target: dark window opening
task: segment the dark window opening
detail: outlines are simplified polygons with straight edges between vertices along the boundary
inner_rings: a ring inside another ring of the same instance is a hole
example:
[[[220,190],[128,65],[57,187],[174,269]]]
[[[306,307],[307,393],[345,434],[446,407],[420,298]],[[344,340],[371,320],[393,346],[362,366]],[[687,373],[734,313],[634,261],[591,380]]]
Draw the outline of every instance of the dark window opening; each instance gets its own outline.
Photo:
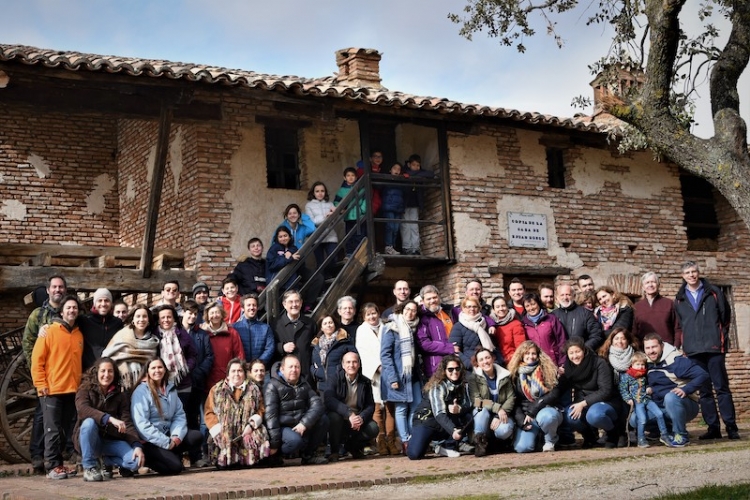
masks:
[[[369,140],[370,154],[377,150],[381,151],[383,155],[383,162],[381,165],[381,173],[388,173],[392,164],[398,161],[402,163],[405,159],[398,159],[396,152],[396,140],[395,125],[391,123],[385,123],[371,122],[369,126]],[[369,159],[365,159],[365,164],[369,166]]]
[[[548,177],[548,187],[564,189],[565,187],[565,175],[564,150],[559,148],[546,148],[546,153]]]
[[[684,222],[688,243],[687,249],[701,251],[718,251],[718,239],[720,232],[720,226],[718,222],[712,185],[704,179],[683,172],[680,176],[681,189],[683,200]]]
[[[269,188],[300,189],[298,129],[266,127],[265,132],[267,171],[267,183]]]

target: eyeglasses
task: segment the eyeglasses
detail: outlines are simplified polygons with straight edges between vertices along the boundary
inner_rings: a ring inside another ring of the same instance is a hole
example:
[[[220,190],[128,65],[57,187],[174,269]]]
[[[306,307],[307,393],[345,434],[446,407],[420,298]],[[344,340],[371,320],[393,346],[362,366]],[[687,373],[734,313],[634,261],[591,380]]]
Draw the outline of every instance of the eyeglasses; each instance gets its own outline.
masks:
[[[451,373],[455,372],[460,371],[460,367],[447,367],[446,370],[447,372]]]

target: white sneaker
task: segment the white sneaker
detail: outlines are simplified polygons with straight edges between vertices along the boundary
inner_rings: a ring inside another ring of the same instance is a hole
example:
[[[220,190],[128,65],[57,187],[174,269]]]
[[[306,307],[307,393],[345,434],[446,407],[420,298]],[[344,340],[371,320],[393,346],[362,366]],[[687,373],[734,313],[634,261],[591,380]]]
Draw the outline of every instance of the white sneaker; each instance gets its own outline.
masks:
[[[438,455],[447,457],[452,458],[456,458],[460,457],[460,453],[457,451],[445,448],[439,445],[435,447],[435,453]]]
[[[386,246],[385,249],[385,253],[389,255],[400,255],[400,252],[396,251],[394,247],[390,246]]]
[[[555,451],[555,443],[545,442],[542,449],[543,452],[551,452]]]

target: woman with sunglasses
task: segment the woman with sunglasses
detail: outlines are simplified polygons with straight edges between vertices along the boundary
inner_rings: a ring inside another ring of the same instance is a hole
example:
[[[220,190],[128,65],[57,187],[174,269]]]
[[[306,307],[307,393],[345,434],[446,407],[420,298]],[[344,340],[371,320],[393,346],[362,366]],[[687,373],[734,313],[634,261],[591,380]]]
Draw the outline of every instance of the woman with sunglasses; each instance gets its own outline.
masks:
[[[472,405],[469,398],[467,384],[464,377],[464,366],[459,356],[453,353],[442,358],[436,371],[425,386],[426,398],[422,400],[414,416],[411,439],[406,453],[411,460],[422,459],[431,441],[442,442],[434,448],[437,455],[453,458],[459,457],[458,444],[465,435],[467,425],[471,422]]]

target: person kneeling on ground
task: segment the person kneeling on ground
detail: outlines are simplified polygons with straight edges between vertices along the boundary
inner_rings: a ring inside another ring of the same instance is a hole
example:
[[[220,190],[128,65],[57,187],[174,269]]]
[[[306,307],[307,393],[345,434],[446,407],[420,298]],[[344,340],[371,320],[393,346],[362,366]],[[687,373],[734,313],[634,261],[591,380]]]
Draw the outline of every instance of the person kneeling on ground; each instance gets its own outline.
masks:
[[[460,457],[460,453],[456,449],[459,443],[465,435],[465,427],[471,423],[472,404],[469,399],[467,385],[464,379],[464,368],[459,356],[454,354],[443,357],[433,375],[425,386],[427,398],[423,399],[415,413],[412,425],[412,436],[407,449],[407,455],[412,460],[422,459],[431,441],[445,441],[435,447],[435,454],[452,458]]]
[[[324,395],[324,399],[330,424],[329,429],[329,436],[332,453],[329,457],[329,462],[337,462],[339,457],[338,452],[342,440],[346,450],[356,459],[365,457],[364,448],[367,443],[378,435],[379,429],[377,424],[373,420],[375,406],[372,391],[371,382],[360,373],[360,358],[356,352],[347,352],[343,357],[342,362],[343,370],[339,371],[335,379],[330,381]]]
[[[556,390],[558,368],[551,358],[543,352],[539,346],[532,341],[525,341],[518,346],[508,366],[516,395],[516,404],[515,417],[518,428],[514,441],[514,448],[517,453],[535,452],[538,435],[543,434],[544,443],[541,448],[543,452],[555,452],[555,446],[558,441],[558,427],[563,423],[563,413],[557,408],[560,392]]]
[[[492,351],[485,347],[479,346],[472,360],[474,367],[473,373],[469,373],[468,380],[469,394],[476,410],[474,417],[474,434],[475,456],[479,457],[487,455],[490,435],[499,440],[507,440],[513,435],[514,423],[511,416],[515,403],[515,395],[509,371],[495,363],[495,357]]]
[[[122,477],[131,477],[145,462],[145,456],[130,414],[130,399],[127,392],[123,392],[120,383],[120,374],[111,358],[104,357],[98,359],[89,370],[76,395],[75,401],[78,418],[73,436],[75,448],[81,454],[84,481],[100,481],[112,478],[112,466],[118,466]],[[104,464],[104,471],[100,467],[100,458]]]
[[[328,462],[327,458],[315,454],[319,444],[323,442],[328,431],[329,425],[322,399],[300,375],[300,360],[295,355],[288,355],[273,365],[270,381],[265,385],[266,423],[270,438],[271,454],[279,451],[286,456],[301,451],[303,465],[310,464],[323,464]]]
[[[168,371],[162,359],[156,358],[146,363],[141,381],[132,393],[131,408],[132,419],[142,441],[146,460],[145,465],[160,474],[167,475],[179,474],[183,469],[182,458],[183,452],[195,452],[202,442],[202,434],[196,430],[188,430],[186,416],[174,385],[169,379]]]

